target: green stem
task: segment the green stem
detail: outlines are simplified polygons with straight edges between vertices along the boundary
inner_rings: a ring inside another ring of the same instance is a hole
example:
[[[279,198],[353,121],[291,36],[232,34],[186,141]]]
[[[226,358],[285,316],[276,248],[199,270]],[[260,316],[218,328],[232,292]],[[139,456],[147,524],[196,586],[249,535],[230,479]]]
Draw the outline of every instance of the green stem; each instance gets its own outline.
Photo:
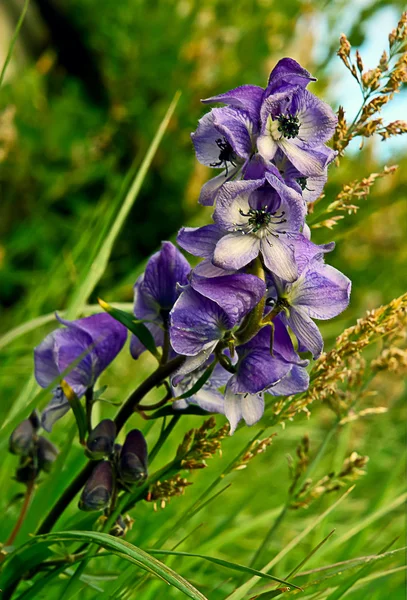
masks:
[[[260,301],[250,312],[244,320],[242,325],[239,331],[237,331],[236,336],[237,344],[240,345],[248,342],[254,337],[261,327],[265,304],[266,299],[265,294]],[[265,272],[260,258],[258,256],[251,264],[247,271],[249,273],[257,276],[263,281],[265,281]]]
[[[6,70],[11,59],[15,43],[19,34],[22,25],[29,5],[29,0],[25,0],[25,2],[19,19],[14,33],[11,40],[5,61],[2,68],[0,76],[0,86],[2,85]]]
[[[152,450],[149,454],[149,463],[151,464],[155,458],[161,448],[178,422],[182,414],[178,414],[172,417],[170,422],[161,433],[155,445]]]

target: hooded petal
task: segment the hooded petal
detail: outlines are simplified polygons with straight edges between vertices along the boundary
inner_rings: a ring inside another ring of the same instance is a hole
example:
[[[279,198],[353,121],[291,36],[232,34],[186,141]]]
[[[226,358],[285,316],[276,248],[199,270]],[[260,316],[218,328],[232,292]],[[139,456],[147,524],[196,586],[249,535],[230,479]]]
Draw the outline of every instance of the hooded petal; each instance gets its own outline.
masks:
[[[78,328],[71,326],[66,328],[57,330],[55,334],[54,354],[55,360],[59,373],[61,373],[71,366],[85,350],[91,350],[64,378],[71,387],[77,385],[85,387],[83,388],[91,387],[95,382],[98,375],[96,366],[97,359],[92,348],[94,343],[90,335]]]
[[[254,126],[250,119],[249,114],[232,108],[216,108],[212,110],[214,116],[213,121],[215,127],[225,138],[230,144],[236,154],[243,159],[248,159],[252,152],[252,137]]]
[[[180,230],[177,237],[177,243],[186,251],[195,256],[206,258],[212,257],[216,245],[219,240],[226,233],[217,224],[211,224],[199,228],[185,227]]]
[[[54,355],[55,335],[57,334],[57,330],[47,335],[43,341],[34,349],[35,379],[40,386],[44,388],[48,387],[51,383],[59,374],[59,370],[56,363]]]
[[[161,309],[170,310],[174,304],[179,294],[177,284],[185,286],[188,282],[188,276],[191,268],[188,262],[178,249],[170,242],[163,242],[161,250],[153,255],[148,262],[145,272],[143,284],[143,291],[151,296]]]
[[[171,323],[170,330],[170,336],[172,347],[177,353],[189,356],[197,355],[203,350],[213,346],[213,344],[222,338],[224,332],[232,328],[235,323],[218,304],[201,295],[190,287],[183,291],[170,314]]]
[[[114,359],[123,347],[127,338],[127,329],[118,321],[106,313],[101,313],[73,321],[67,321],[57,317],[60,322],[67,326],[67,330],[60,330],[74,332],[78,337],[80,331],[88,335],[88,341],[82,336],[83,344],[89,345],[89,343],[94,344],[94,348],[90,353],[89,357],[92,361],[94,369],[93,374],[94,382],[97,378],[107,367]],[[71,351],[68,352],[69,343],[68,342],[69,337],[66,333],[66,344],[60,340],[59,345],[61,349],[58,353],[60,357],[62,352],[68,356]],[[66,379],[69,384],[70,382],[69,375]]]
[[[243,85],[222,94],[217,95],[201,101],[204,103],[221,103],[241,109],[242,109],[248,113],[252,121],[256,123],[259,118],[260,108],[264,92],[263,88],[252,85]]]
[[[270,74],[268,84],[265,95],[267,96],[278,91],[282,87],[296,85],[306,87],[310,81],[316,81],[316,79],[304,68],[299,65],[294,59],[286,57],[279,61]]]
[[[297,308],[301,308],[309,317],[324,320],[335,317],[346,309],[349,303],[351,284],[350,280],[338,270],[315,259],[298,280],[292,286],[290,293],[290,303]]]
[[[287,185],[278,177],[270,172],[267,172],[264,176],[273,189],[276,190],[282,201],[280,208],[284,211],[284,215],[286,222],[285,228],[292,232],[299,232],[303,226],[306,214],[306,208],[300,194]]]
[[[302,308],[295,308],[291,307],[290,311],[290,315],[287,321],[298,340],[301,351],[306,350],[310,351],[312,354],[314,359],[318,358],[322,352],[323,348],[323,339],[317,326]]]
[[[238,226],[246,224],[247,220],[241,213],[247,213],[250,209],[249,198],[251,193],[263,185],[265,181],[263,178],[259,180],[247,180],[230,182],[224,185],[218,196],[216,209],[213,215],[214,221],[221,229],[234,232]]]
[[[245,266],[258,256],[260,248],[260,239],[255,235],[243,235],[240,233],[233,233],[223,237],[216,246],[213,259],[214,265],[226,269],[230,269],[237,270]]]
[[[266,285],[261,279],[254,275],[239,273],[228,275],[221,277],[207,278],[194,275],[191,280],[191,287],[204,296],[214,301],[230,315],[234,322],[238,323],[250,310],[256,306],[264,295],[266,290]]]

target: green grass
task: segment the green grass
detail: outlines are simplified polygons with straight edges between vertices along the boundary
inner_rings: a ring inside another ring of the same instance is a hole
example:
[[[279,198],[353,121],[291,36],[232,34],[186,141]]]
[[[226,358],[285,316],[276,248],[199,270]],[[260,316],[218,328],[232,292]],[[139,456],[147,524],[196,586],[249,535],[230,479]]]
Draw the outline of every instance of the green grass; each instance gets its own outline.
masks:
[[[4,82],[1,106],[17,105],[18,148],[2,163],[5,184],[4,221],[9,228],[1,247],[0,276],[4,275],[2,319],[0,325],[1,505],[0,540],[5,543],[18,517],[23,489],[13,478],[18,459],[5,451],[9,433],[37,402],[46,402],[48,391],[41,392],[32,377],[32,350],[54,326],[52,311],[58,309],[73,317],[98,311],[97,295],[125,311],[131,309],[132,284],[162,237],[170,237],[179,225],[207,223],[209,211],[194,208],[197,190],[209,174],[195,166],[188,136],[201,112],[197,99],[248,80],[261,84],[270,65],[269,43],[280,44],[272,59],[290,53],[289,39],[300,34],[293,28],[304,10],[298,2],[282,7],[254,2],[255,11],[208,2],[201,11],[187,3],[176,12],[165,3],[150,9],[149,18],[135,22],[131,10],[144,12],[134,3],[117,12],[117,3],[109,2],[103,10],[91,0],[73,5],[83,8],[83,24],[89,48],[103,48],[101,66],[117,109],[128,111],[123,123],[101,113],[66,75],[64,103],[47,85],[58,80],[58,72],[46,79],[30,62],[19,78]],[[55,532],[36,541],[32,534],[85,461],[71,413],[55,426],[51,440],[62,449],[51,475],[43,475],[15,544],[18,551],[6,561],[0,587],[6,586],[27,567],[33,568],[42,560],[54,560],[51,570],[39,572],[33,582],[22,580],[13,598],[108,598],[149,600],[186,597],[228,600],[290,596],[311,600],[404,598],[405,586],[405,442],[406,392],[402,375],[383,371],[357,400],[355,410],[382,405],[388,410],[341,424],[326,404],[317,402],[283,427],[273,424],[272,410],[254,428],[243,427],[222,442],[222,453],[209,460],[207,468],[184,474],[193,484],[161,508],[143,500],[130,513],[135,521],[124,542],[97,530],[94,515],[79,512],[76,499],[58,522]],[[407,280],[407,165],[405,157],[394,156],[399,172],[376,185],[356,215],[347,215],[334,230],[315,230],[315,242],[338,241],[329,261],[353,279],[352,303],[346,313],[321,328],[329,350],[338,335],[369,310],[405,292]],[[339,468],[352,451],[369,457],[365,475],[297,510],[287,508],[290,484],[287,455],[294,456],[304,434],[309,435],[311,465],[306,475],[316,481]],[[147,353],[135,364],[126,349],[101,378],[100,385],[109,385],[104,397],[113,402],[122,401],[154,370],[156,360]],[[381,169],[373,141],[359,154],[351,154],[332,172],[325,193],[330,202],[344,183]],[[170,436],[154,455],[154,473],[172,460],[185,432],[202,424],[203,417],[186,415],[176,422]],[[58,131],[62,121],[81,111],[93,134],[113,136],[97,160],[90,158],[91,140],[83,123]],[[135,414],[119,438],[134,426],[143,429],[151,451],[160,438],[162,420],[145,421]],[[269,449],[250,460],[245,468],[235,468],[255,439],[262,439],[276,432]],[[105,548],[99,555],[74,556],[69,567],[61,560],[76,553],[85,540]],[[30,97],[40,109],[42,124],[55,133],[37,136]],[[143,60],[134,65],[132,24],[148,49],[140,49]],[[114,416],[117,406],[99,402],[94,419]],[[178,61],[169,83],[165,78],[173,56]],[[368,361],[380,352],[382,341],[368,349]],[[178,106],[170,100],[177,88],[184,88]],[[329,84],[329,72],[320,70],[321,86]],[[159,401],[163,390],[153,390],[147,400]],[[297,589],[267,579],[267,575],[303,588]],[[22,224],[10,209],[21,206]],[[76,146],[82,159],[70,162]],[[139,82],[130,92],[126,81]],[[224,417],[216,416],[218,426],[224,425]],[[249,566],[266,575],[253,574]],[[41,103],[47,97],[49,110]],[[54,157],[60,142],[60,157]],[[316,2],[315,15],[322,9]],[[230,35],[229,45],[221,40]]]

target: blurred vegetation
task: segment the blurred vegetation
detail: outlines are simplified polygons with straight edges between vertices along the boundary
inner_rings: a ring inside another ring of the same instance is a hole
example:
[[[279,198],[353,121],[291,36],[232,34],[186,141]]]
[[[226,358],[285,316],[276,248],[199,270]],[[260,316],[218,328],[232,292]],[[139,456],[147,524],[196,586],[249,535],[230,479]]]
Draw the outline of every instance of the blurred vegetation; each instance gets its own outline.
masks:
[[[106,272],[90,298],[93,304],[99,295],[109,301],[131,302],[134,279],[162,239],[173,239],[179,226],[203,224],[211,212],[196,205],[197,194],[210,172],[196,162],[189,135],[205,110],[198,100],[247,82],[264,86],[270,69],[281,56],[292,55],[319,78],[312,91],[324,95],[337,109],[332,71],[338,44],[338,15],[345,15],[343,24],[351,44],[361,47],[369,34],[369,19],[393,8],[395,25],[404,3],[381,1],[357,4],[348,0],[323,1],[227,0],[129,0],[120,3],[115,0],[32,0],[8,76],[0,95],[0,333],[41,315],[66,307],[87,261],[92,241],[97,238],[127,173],[139,165],[176,90],[183,95],[134,206],[115,246]],[[385,372],[377,385],[378,404],[385,404],[390,411],[354,422],[332,435],[315,477],[338,469],[353,450],[370,457],[366,475],[329,522],[313,533],[280,563],[277,575],[283,577],[335,526],[343,545],[333,542],[322,559],[317,555],[308,568],[378,552],[404,529],[402,504],[385,511],[404,492],[406,392],[400,378]],[[378,181],[356,214],[348,215],[331,230],[316,228],[313,239],[318,243],[335,240],[338,246],[328,260],[353,280],[352,304],[345,314],[321,328],[329,349],[338,335],[368,310],[387,302],[407,290],[407,158],[397,151],[387,164],[399,164],[397,172]],[[279,432],[270,449],[242,471],[231,473],[232,488],[170,538],[172,546],[201,523],[205,523],[183,547],[248,565],[285,500],[290,483],[285,455],[292,454],[307,431],[314,453],[329,432],[334,417],[325,405],[312,407],[311,421],[302,416]],[[129,541],[148,549],[179,517],[253,436],[255,431],[245,428],[224,443],[224,454],[210,462],[211,468],[194,475],[195,484],[163,510],[154,514],[151,504],[139,504]],[[0,351],[3,368],[0,375],[1,417],[5,417],[32,373],[32,350],[50,326],[35,329]],[[377,140],[370,140],[361,151],[354,146],[338,168],[332,166],[325,196],[332,200],[346,183],[384,169]],[[221,600],[237,586],[240,577],[197,560],[170,558],[167,563],[190,579],[212,600]],[[122,399],[151,368],[148,356],[136,363],[122,355],[105,376],[110,399]],[[334,502],[324,496],[308,509],[292,510],[270,545],[268,560]],[[404,572],[365,583],[362,591],[352,590],[351,599],[404,599]],[[18,511],[10,498],[22,490],[10,478],[14,457],[6,456],[0,474],[3,518],[0,539],[6,538]],[[178,598],[181,594],[156,581],[142,591],[143,600],[165,597]],[[178,434],[168,441],[163,462],[176,450],[181,434],[197,422],[190,416],[176,430]],[[68,416],[52,438],[59,446],[72,443]],[[64,474],[78,470],[83,451],[75,441]],[[33,507],[63,490],[64,478],[58,478]],[[22,6],[17,0],[0,8],[11,24]],[[82,523],[74,507],[63,524],[79,529]],[[144,426],[150,444],[158,437],[159,424]],[[20,534],[21,543],[36,524],[33,516]],[[102,406],[102,415],[111,416],[113,408]],[[86,598],[95,598],[95,589],[88,588]],[[46,597],[59,597],[57,586]],[[348,95],[359,94],[356,83]]]

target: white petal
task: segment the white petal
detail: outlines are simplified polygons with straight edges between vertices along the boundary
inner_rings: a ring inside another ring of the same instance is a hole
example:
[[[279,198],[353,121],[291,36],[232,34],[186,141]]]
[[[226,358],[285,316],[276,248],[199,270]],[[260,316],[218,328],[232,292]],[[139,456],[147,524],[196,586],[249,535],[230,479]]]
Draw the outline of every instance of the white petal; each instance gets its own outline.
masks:
[[[264,412],[264,398],[262,394],[248,394],[243,396],[241,403],[242,414],[243,418],[248,426],[250,426],[257,422],[262,416]]]
[[[236,270],[241,268],[248,264],[252,260],[257,257],[260,249],[260,239],[255,235],[250,234],[246,235],[239,233],[235,233],[224,236],[216,246],[213,259],[215,265],[224,269],[232,269]]]

